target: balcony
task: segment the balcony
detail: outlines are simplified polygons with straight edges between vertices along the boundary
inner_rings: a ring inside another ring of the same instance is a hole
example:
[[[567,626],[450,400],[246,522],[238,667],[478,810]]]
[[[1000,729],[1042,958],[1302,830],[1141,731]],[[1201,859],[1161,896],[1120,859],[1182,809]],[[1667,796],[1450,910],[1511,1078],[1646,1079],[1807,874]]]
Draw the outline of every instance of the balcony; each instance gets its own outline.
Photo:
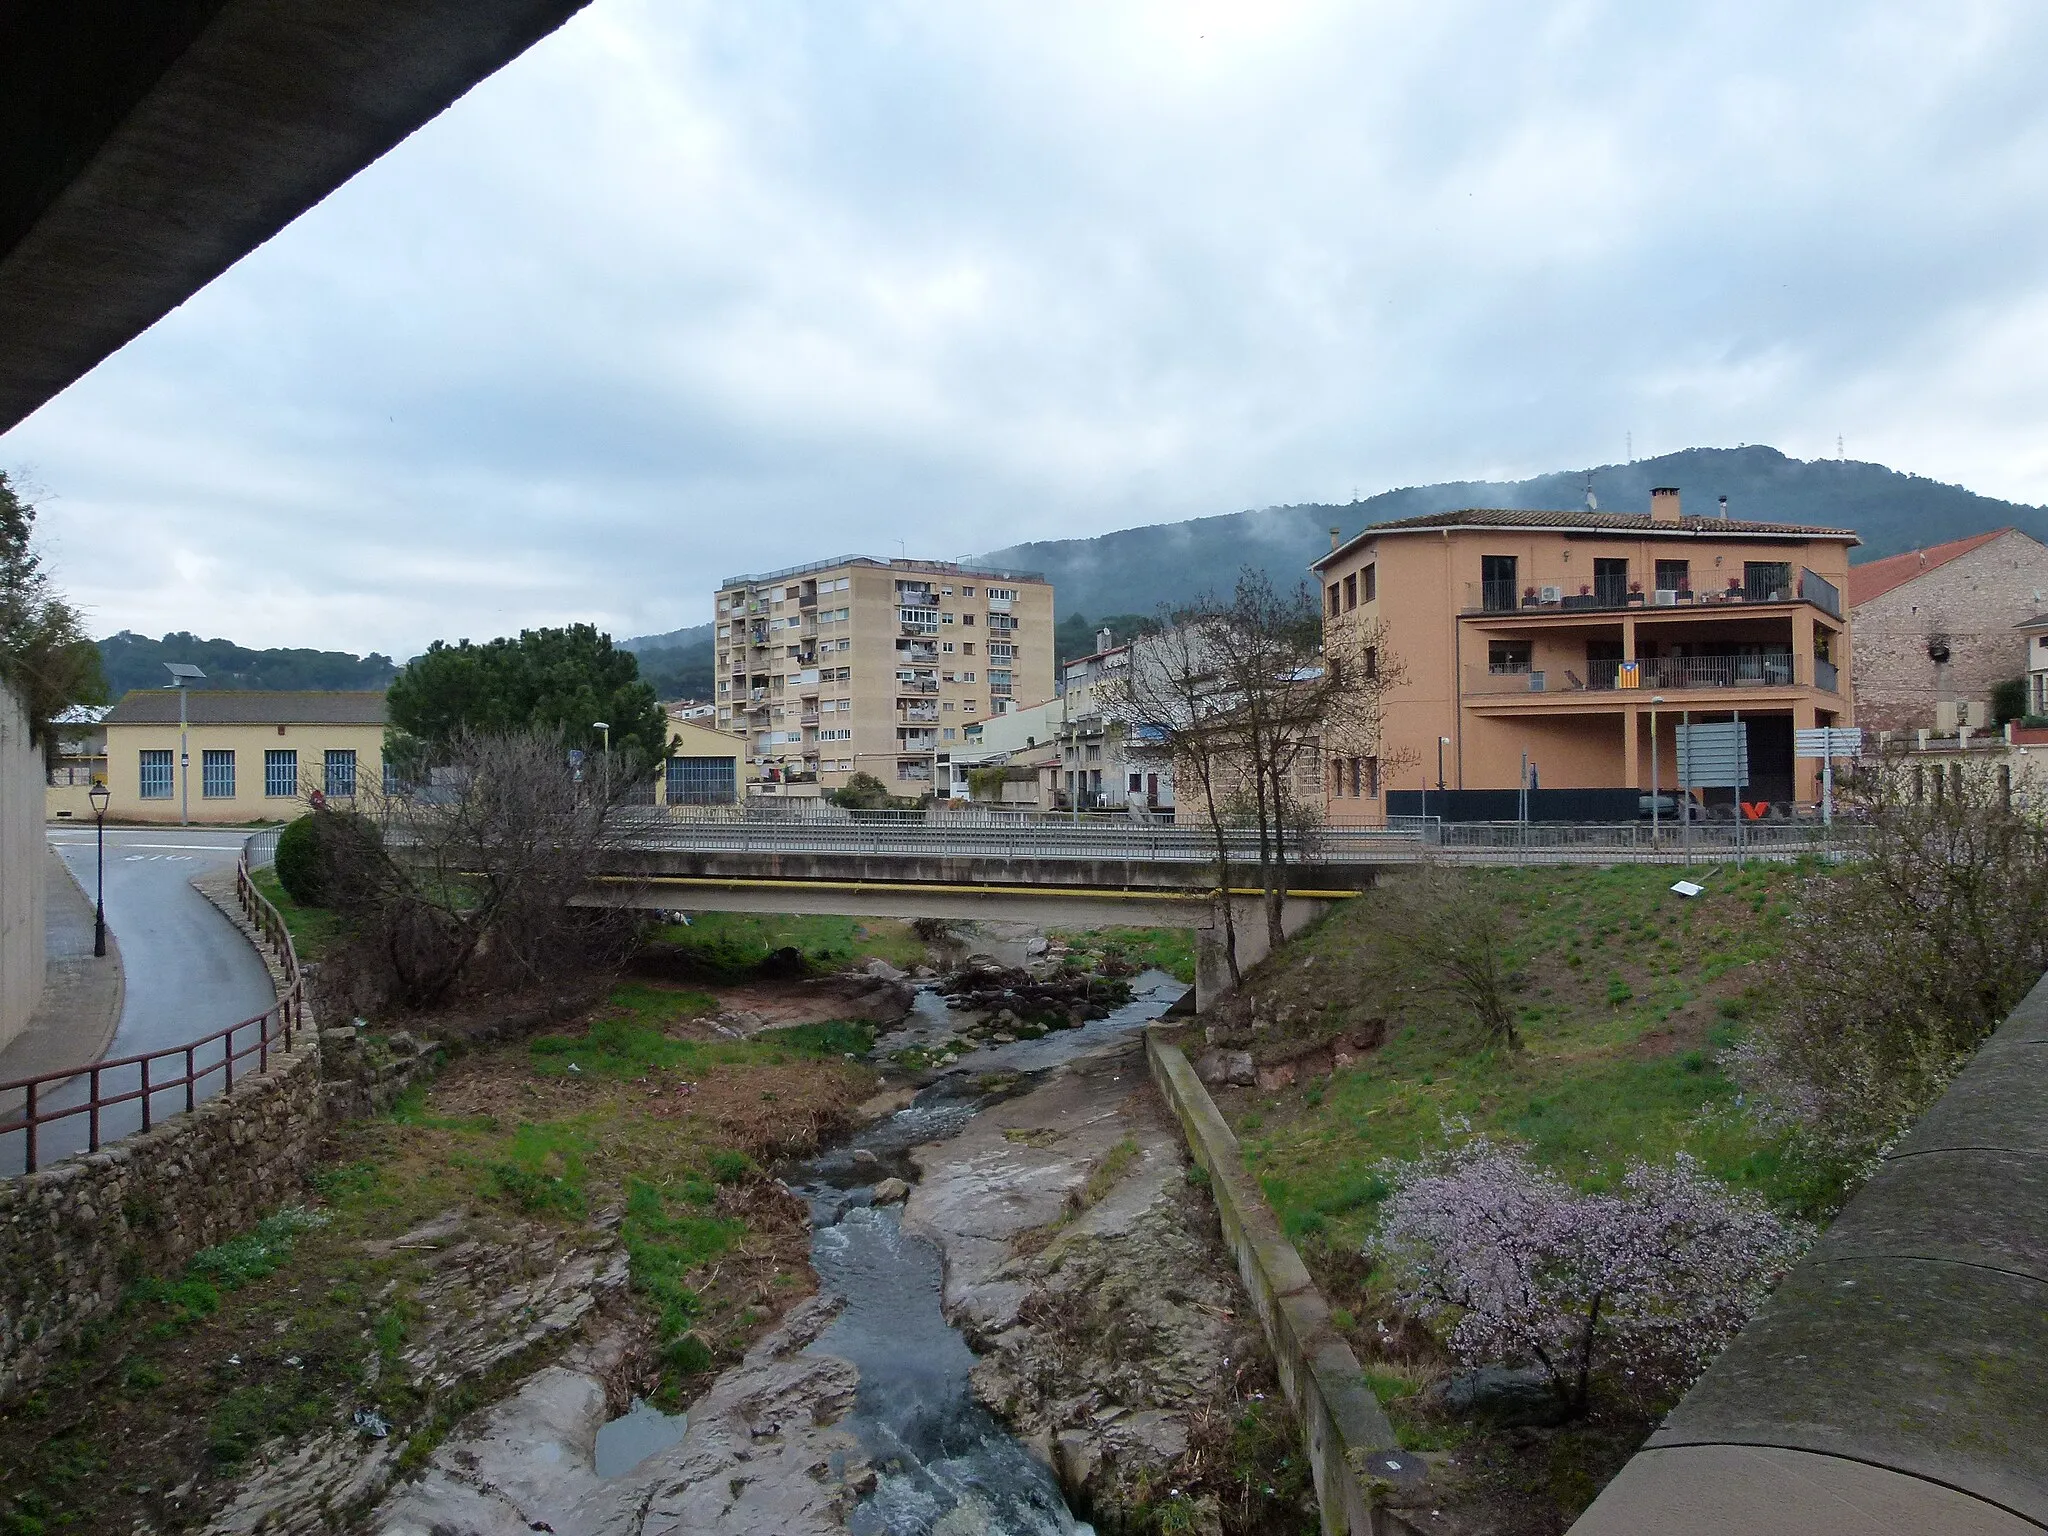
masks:
[[[899,709],[898,721],[907,724],[934,724],[938,722],[939,712],[935,704],[906,704]]]
[[[1583,675],[1577,667],[1496,669],[1469,664],[1464,670],[1464,695],[1469,698],[1537,694],[1643,694],[1711,690],[1788,689],[1816,685],[1828,691],[1838,691],[1837,669],[1830,663],[1775,652],[1749,655],[1639,658],[1634,664],[1610,659],[1585,662]]]
[[[1591,584],[1562,581],[1519,586],[1513,581],[1487,580],[1463,583],[1463,613],[1488,614],[1576,611],[1609,611],[1630,608],[1807,602],[1838,620],[1842,616],[1840,591],[1831,583],[1804,567],[1793,574],[1789,566],[1727,578],[1727,584],[1719,590],[1694,590],[1688,587],[1646,590],[1625,578],[1597,577]]]
[[[899,679],[896,685],[896,693],[901,694],[937,694],[940,686],[936,679],[905,680]]]
[[[936,732],[898,731],[898,752],[928,752],[936,750],[938,743]]]

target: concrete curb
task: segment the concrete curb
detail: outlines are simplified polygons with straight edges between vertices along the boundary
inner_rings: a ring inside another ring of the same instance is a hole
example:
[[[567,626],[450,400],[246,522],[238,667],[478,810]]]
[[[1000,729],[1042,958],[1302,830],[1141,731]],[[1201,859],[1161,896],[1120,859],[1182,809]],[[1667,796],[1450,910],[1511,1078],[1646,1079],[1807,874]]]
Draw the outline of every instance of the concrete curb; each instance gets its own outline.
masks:
[[[1331,1323],[1329,1309],[1246,1169],[1235,1137],[1179,1047],[1164,1040],[1157,1030],[1146,1030],[1146,1057],[1150,1073],[1180,1124],[1193,1160],[1206,1172],[1227,1243],[1257,1309],[1285,1391],[1302,1424],[1325,1532],[1330,1536],[1383,1536],[1413,1530],[1396,1510],[1427,1502],[1426,1465],[1421,1457],[1402,1450],[1351,1349]]]
[[[47,955],[43,994],[25,1029],[0,1052],[0,1081],[36,1077],[74,1067],[82,1070],[104,1057],[117,1032],[125,1000],[125,973],[117,937],[108,929],[106,967],[82,954]],[[47,930],[79,923],[89,933],[95,909],[80,880],[54,849],[50,849],[46,888],[49,913]],[[18,1110],[23,1100],[19,1093],[0,1096],[0,1114]],[[58,907],[73,908],[69,924],[59,923]],[[87,1032],[74,1031],[83,1016]],[[80,965],[94,970],[65,972]]]

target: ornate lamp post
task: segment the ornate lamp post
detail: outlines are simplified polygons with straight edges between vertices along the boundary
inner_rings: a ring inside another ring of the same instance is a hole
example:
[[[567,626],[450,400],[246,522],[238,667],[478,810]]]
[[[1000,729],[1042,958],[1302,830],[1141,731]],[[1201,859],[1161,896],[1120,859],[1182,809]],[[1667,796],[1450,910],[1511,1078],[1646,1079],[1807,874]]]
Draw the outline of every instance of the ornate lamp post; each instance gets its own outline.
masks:
[[[106,929],[104,911],[104,819],[110,798],[110,790],[103,780],[92,784],[88,794],[96,817],[96,856],[97,882],[94,957],[104,957],[106,953]]]

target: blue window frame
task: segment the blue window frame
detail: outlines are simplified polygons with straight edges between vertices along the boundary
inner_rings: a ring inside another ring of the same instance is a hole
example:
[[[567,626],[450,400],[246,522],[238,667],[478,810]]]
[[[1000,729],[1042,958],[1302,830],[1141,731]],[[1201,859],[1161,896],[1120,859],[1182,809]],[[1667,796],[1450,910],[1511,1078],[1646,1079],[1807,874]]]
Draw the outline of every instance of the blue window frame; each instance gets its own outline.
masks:
[[[173,797],[174,775],[172,751],[151,749],[140,751],[140,796],[144,799],[169,799]]]
[[[352,749],[326,749],[324,756],[324,793],[330,798],[352,798],[356,791],[357,753]]]
[[[674,757],[667,761],[667,802],[672,805],[724,805],[736,802],[736,759],[729,757]]]
[[[235,752],[230,749],[207,749],[202,751],[202,798],[234,798],[236,793]]]
[[[271,798],[295,798],[298,792],[298,755],[295,749],[268,749],[264,755],[265,796]]]

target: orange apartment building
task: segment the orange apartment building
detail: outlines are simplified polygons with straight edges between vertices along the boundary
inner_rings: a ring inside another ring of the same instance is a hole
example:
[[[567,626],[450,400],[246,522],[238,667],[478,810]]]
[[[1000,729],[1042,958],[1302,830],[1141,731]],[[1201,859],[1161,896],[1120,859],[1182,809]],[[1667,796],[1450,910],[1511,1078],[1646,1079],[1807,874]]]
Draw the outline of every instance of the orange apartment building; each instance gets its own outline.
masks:
[[[1679,788],[1675,731],[1680,722],[1749,721],[1751,800],[1814,802],[1819,764],[1793,758],[1794,729],[1854,722],[1848,611],[1842,599],[1854,531],[1682,515],[1678,490],[1657,489],[1649,512],[1471,510],[1410,518],[1369,527],[1316,562],[1333,644],[1354,624],[1378,620],[1382,646],[1402,672],[1387,694],[1378,759],[1331,761],[1326,789],[1332,822],[1383,820],[1388,790],[1436,788],[1440,742],[1445,784],[1452,789],[1517,789],[1525,752],[1541,789],[1650,789],[1654,716],[1658,777],[1666,793]]]

